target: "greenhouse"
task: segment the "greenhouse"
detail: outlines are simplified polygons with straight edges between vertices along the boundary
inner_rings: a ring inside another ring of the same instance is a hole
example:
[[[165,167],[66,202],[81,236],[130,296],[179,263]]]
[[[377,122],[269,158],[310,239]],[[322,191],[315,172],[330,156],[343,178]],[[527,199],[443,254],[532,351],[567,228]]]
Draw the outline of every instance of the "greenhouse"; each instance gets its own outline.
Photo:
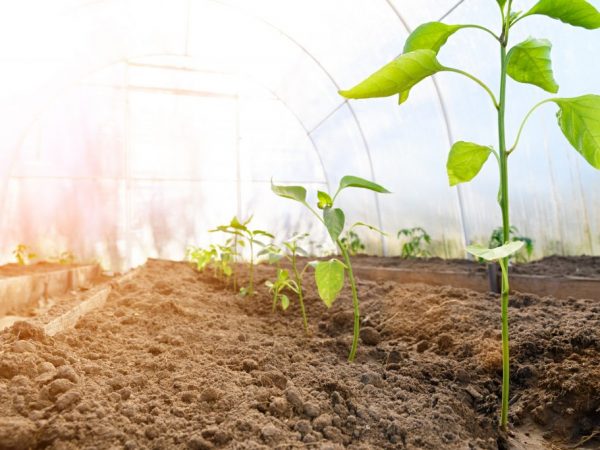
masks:
[[[599,0],[104,0],[23,0],[0,3],[0,119],[0,449],[503,449],[600,449],[600,61]]]

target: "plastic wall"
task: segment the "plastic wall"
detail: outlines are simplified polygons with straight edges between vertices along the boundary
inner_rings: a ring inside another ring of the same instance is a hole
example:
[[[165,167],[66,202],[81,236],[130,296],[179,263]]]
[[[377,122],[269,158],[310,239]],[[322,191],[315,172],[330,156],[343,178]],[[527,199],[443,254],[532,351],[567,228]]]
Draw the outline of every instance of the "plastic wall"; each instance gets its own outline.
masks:
[[[453,140],[469,140],[484,144],[496,144],[494,110],[477,86],[455,74],[442,74],[415,87],[408,102],[398,107],[394,98],[346,103],[336,91],[352,85],[400,53],[408,32],[424,21],[443,19],[448,23],[482,23],[497,29],[497,6],[495,0],[251,0],[187,0],[23,1],[0,4],[0,119],[0,256],[7,262],[15,245],[23,242],[48,257],[69,249],[81,259],[98,258],[106,267],[121,270],[143,262],[146,257],[182,258],[185,247],[218,239],[206,231],[236,215],[254,215],[254,226],[271,230],[283,238],[297,231],[312,231],[315,244],[328,238],[309,214],[297,204],[273,196],[269,181],[306,184],[309,188],[334,190],[340,177],[348,173],[374,179],[394,192],[378,198],[369,192],[345,192],[339,199],[351,220],[364,220],[389,232],[387,239],[361,232],[373,253],[397,254],[400,246],[394,234],[402,227],[424,226],[435,240],[435,253],[445,257],[462,257],[464,242],[483,241],[501,221],[496,200],[498,173],[491,159],[472,184],[448,188],[445,170],[446,155]],[[535,241],[536,257],[551,254],[600,254],[600,174],[572,150],[556,126],[553,107],[547,105],[534,114],[510,163],[511,222]],[[551,39],[554,69],[563,97],[600,92],[599,32],[577,29],[545,18],[529,18],[514,35],[515,44],[529,35]],[[493,42],[476,29],[455,34],[440,54],[441,63],[473,71],[495,88],[498,54]],[[509,82],[509,142],[529,107],[547,94],[535,87]],[[534,2],[524,0],[515,4],[526,8]]]

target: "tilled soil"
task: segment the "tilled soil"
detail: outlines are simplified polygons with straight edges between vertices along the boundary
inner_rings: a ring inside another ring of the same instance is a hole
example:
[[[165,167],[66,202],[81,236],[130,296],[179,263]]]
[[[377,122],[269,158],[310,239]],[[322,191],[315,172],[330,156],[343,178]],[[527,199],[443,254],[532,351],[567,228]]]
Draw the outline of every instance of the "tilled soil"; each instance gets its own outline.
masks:
[[[288,311],[272,313],[270,298],[262,284],[274,269],[260,266],[257,273],[258,296],[239,298],[206,274],[199,274],[183,262],[149,261],[132,281],[113,291],[105,307],[84,317],[75,328],[50,338],[34,325],[20,322],[0,335],[0,448],[103,449],[317,448],[322,449],[499,449],[510,445],[497,428],[501,374],[498,297],[455,288],[359,282],[363,320],[361,344],[355,364],[346,363],[352,328],[351,302],[347,292],[328,311],[317,298],[312,280],[307,280],[307,303],[311,335],[305,336],[295,301]],[[520,448],[564,448],[581,442],[588,448],[599,448],[600,442],[593,437],[600,429],[600,305],[590,300],[562,300],[515,294],[511,299],[512,367],[511,422],[519,438],[511,441]],[[541,447],[526,443],[519,427],[545,432]]]
[[[593,278],[600,278],[600,256],[561,256],[553,255],[531,262],[511,265],[510,269],[511,273],[526,275],[541,275],[553,277],[564,277],[562,276]],[[398,257],[383,257],[363,255],[357,255],[354,264],[359,265],[400,268],[418,270],[429,270],[456,271],[472,273],[486,273],[486,265],[476,261],[463,259],[421,258],[406,259]]]

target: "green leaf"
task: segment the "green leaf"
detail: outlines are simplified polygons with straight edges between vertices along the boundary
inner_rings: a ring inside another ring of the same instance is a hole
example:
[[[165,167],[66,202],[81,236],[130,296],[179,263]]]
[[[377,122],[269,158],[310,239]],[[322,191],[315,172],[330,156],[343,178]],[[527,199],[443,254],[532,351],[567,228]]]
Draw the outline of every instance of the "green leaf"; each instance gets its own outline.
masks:
[[[491,249],[478,245],[473,245],[467,246],[466,251],[471,254],[487,261],[493,261],[505,258],[519,251],[525,243],[521,241],[513,241],[498,247]]]
[[[237,217],[233,217],[231,221],[229,226],[235,229],[242,230],[247,230],[246,224],[248,224],[252,218],[252,215],[248,220],[242,223]]]
[[[333,241],[337,242],[338,239],[343,230],[345,221],[345,217],[343,211],[338,208],[328,208],[323,211],[323,216],[326,227]]]
[[[301,186],[280,186],[276,185],[271,182],[271,190],[277,195],[281,197],[286,198],[292,199],[302,203],[306,203],[306,196],[307,192],[305,188]]]
[[[280,296],[281,302],[281,306],[284,311],[287,310],[290,304],[290,302],[288,296],[284,294],[281,294]]]
[[[329,194],[325,192],[321,191],[317,191],[318,201],[318,205],[317,205],[319,209],[324,209],[329,208],[333,206],[333,202]]]
[[[338,189],[338,192],[345,188],[351,187],[368,189],[380,193],[391,193],[387,189],[380,185],[368,180],[359,177],[353,176],[344,176],[340,181]]]
[[[499,5],[503,10],[506,3],[506,0],[496,0]]]
[[[538,14],[547,16],[561,21],[568,24],[589,29],[595,29],[600,28],[600,13],[588,2],[584,0],[540,0],[525,14],[526,16]]]
[[[315,278],[319,295],[327,307],[331,307],[343,287],[345,278],[345,271],[346,267],[343,263],[336,259],[332,259],[328,261],[321,261],[316,265],[315,274]]]
[[[384,236],[388,236],[386,235],[388,234],[383,231],[372,225],[359,221],[353,224],[350,228],[350,230],[351,230],[357,227],[365,227],[380,234]]]
[[[449,153],[447,164],[447,171],[450,187],[463,182],[467,182],[473,179],[479,172],[492,151],[491,147],[479,145],[471,142],[458,141],[452,147]]]
[[[274,235],[266,231],[262,230],[254,230],[252,233],[255,235],[260,235],[272,238],[274,238]]]
[[[511,49],[507,56],[507,74],[516,81],[535,85],[549,92],[554,93],[558,92],[559,87],[554,79],[553,74],[550,55],[552,44],[547,39],[536,39],[530,38],[525,41],[518,44]]]
[[[568,98],[562,98],[552,99],[559,107],[560,109],[557,115],[559,125],[564,135],[574,148],[596,169],[600,169],[600,95],[585,95],[580,97]]]
[[[407,39],[404,48],[403,53],[408,53],[417,50],[429,49],[433,51],[437,54],[450,36],[463,27],[462,25],[449,25],[439,22],[429,22],[421,25],[414,30]]]
[[[403,54],[374,73],[366,79],[351,89],[338,91],[344,98],[359,99],[392,96],[390,95],[400,94],[400,103],[406,100],[409,90],[418,83],[424,79],[436,73],[445,69],[436,59],[436,53],[432,50],[422,49]]]

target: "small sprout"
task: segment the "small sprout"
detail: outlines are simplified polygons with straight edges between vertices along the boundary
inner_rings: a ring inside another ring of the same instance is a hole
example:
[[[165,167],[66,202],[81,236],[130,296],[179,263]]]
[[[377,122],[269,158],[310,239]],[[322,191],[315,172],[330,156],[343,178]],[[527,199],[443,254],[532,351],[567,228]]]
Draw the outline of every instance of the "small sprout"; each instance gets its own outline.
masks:
[[[19,265],[27,265],[31,264],[32,260],[37,258],[37,254],[30,251],[27,245],[23,244],[18,244],[13,252],[13,256],[14,255]]]
[[[317,209],[310,206],[306,200],[306,189],[301,186],[279,186],[271,183],[272,192],[281,197],[294,200],[304,205],[324,225],[332,240],[343,256],[343,263],[335,259],[307,264],[315,267],[315,280],[321,298],[328,308],[333,304],[344,284],[345,276],[347,271],[352,293],[354,317],[354,325],[352,346],[347,360],[353,361],[356,355],[358,344],[360,328],[360,319],[359,302],[356,284],[350,260],[350,256],[347,245],[343,244],[340,237],[344,231],[345,223],[345,215],[342,209],[334,207],[335,201],[340,193],[345,189],[350,187],[367,189],[379,193],[389,193],[387,189],[371,181],[356,176],[344,176],[340,181],[338,188],[333,196],[321,191],[317,193]],[[371,229],[380,232],[377,228],[358,222],[350,226],[349,231],[358,226],[366,226]]]
[[[304,294],[302,280],[303,275],[307,268],[310,267],[310,263],[306,264],[301,272],[298,268],[298,256],[308,256],[308,254],[303,248],[299,246],[299,242],[306,239],[309,234],[295,234],[288,240],[283,243],[283,248],[273,244],[265,246],[258,255],[268,255],[269,263],[278,265],[277,276],[275,282],[267,281],[266,284],[274,296],[273,301],[273,311],[275,311],[278,302],[285,311],[289,306],[289,297],[281,292],[287,289],[297,294],[306,334],[309,332],[308,323],[304,302]],[[291,265],[294,279],[290,279],[289,272],[279,269],[279,263],[284,257]]]
[[[431,254],[425,246],[431,243],[431,236],[421,227],[415,227],[413,228],[405,228],[398,231],[397,236],[400,239],[405,239],[406,241],[402,244],[401,257],[404,258],[427,258],[431,256]]]
[[[237,217],[233,217],[229,224],[225,225],[221,225],[214,229],[209,231],[214,232],[221,232],[232,235],[232,244],[233,248],[232,255],[237,257],[237,246],[244,246],[248,242],[250,257],[249,268],[250,272],[249,277],[249,285],[240,289],[241,296],[252,296],[255,294],[254,287],[254,280],[255,258],[254,250],[255,246],[264,247],[267,245],[256,237],[275,238],[272,234],[262,230],[252,230],[248,228],[248,224],[252,221],[252,215],[246,220],[242,223]],[[236,277],[234,277],[234,284],[236,281]]]
[[[353,230],[350,230],[346,232],[344,237],[340,240],[342,244],[346,246],[350,255],[354,256],[364,251],[366,248],[365,244],[361,240],[359,235]]]

